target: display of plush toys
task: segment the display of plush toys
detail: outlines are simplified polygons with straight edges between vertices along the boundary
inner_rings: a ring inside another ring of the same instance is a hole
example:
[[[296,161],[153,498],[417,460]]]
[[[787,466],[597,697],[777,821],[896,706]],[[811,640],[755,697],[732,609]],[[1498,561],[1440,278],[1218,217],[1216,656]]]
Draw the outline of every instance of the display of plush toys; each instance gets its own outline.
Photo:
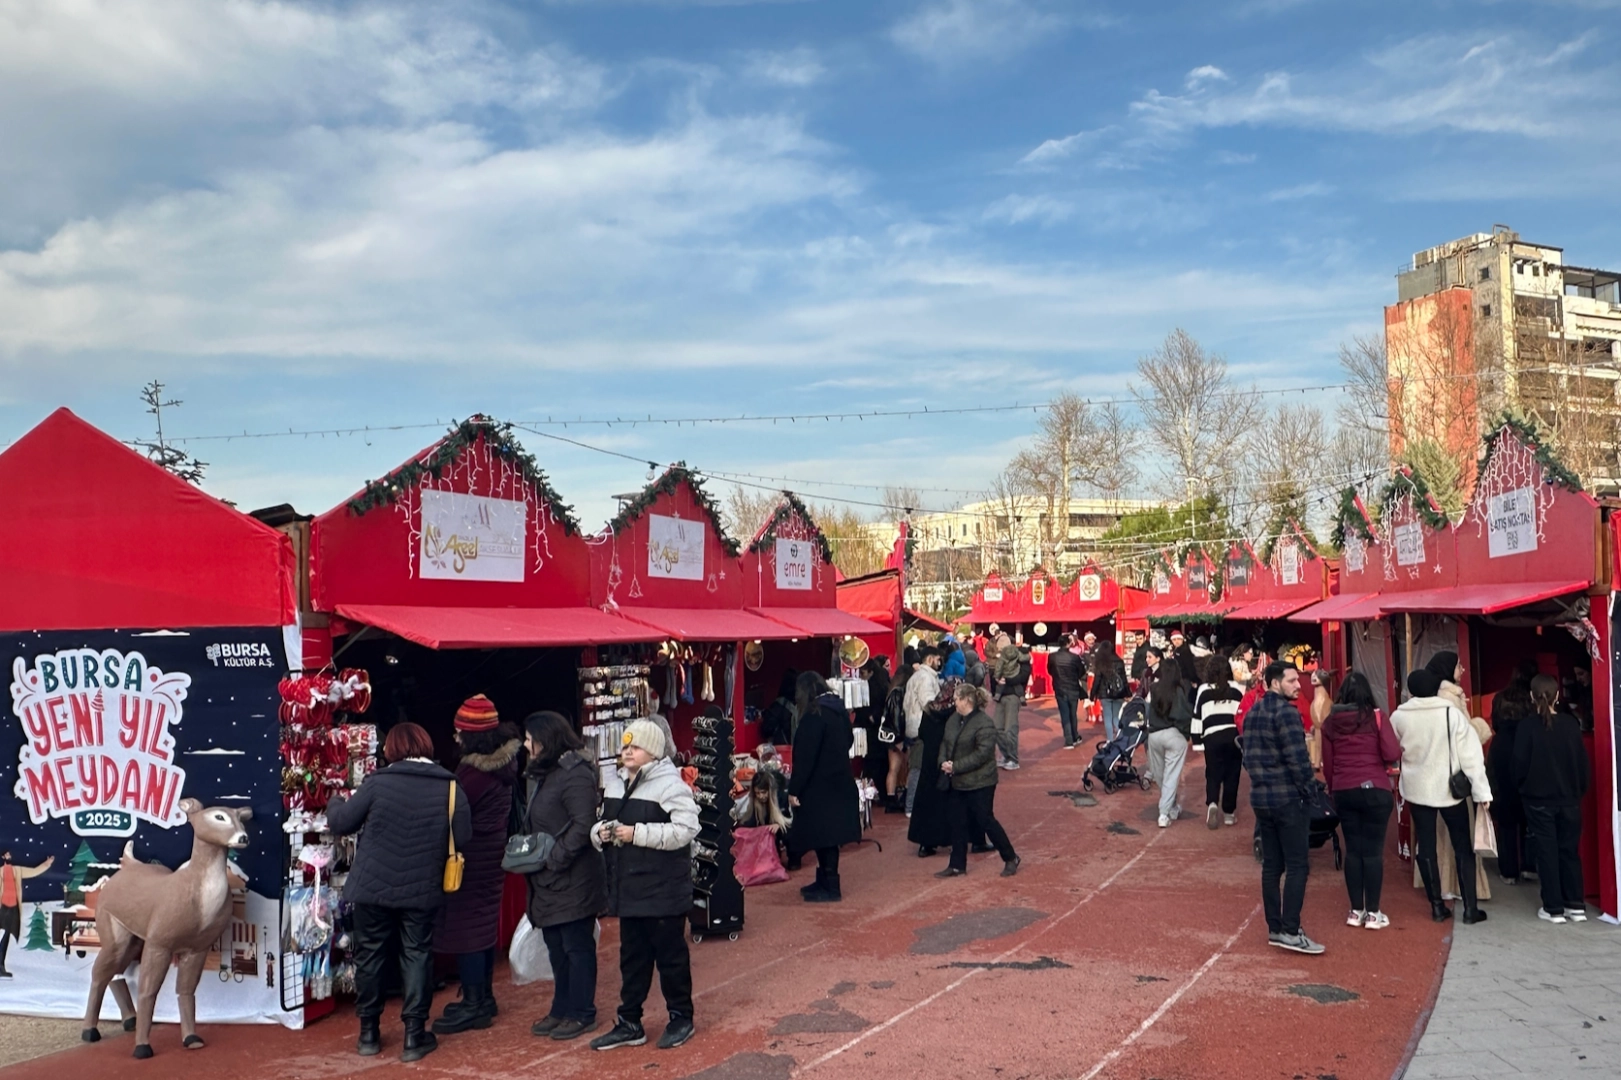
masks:
[[[368,770],[376,748],[376,726],[360,724],[333,727],[339,714],[360,714],[369,710],[372,689],[366,670],[353,668],[308,675],[288,675],[279,683],[284,806],[290,811],[316,813],[326,806],[332,792],[355,786]]]

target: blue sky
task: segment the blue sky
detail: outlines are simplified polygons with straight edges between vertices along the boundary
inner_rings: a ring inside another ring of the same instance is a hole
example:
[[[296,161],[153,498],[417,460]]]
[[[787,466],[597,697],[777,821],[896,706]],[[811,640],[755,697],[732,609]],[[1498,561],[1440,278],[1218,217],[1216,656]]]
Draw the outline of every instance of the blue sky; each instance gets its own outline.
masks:
[[[60,403],[124,438],[147,432],[135,391],[155,376],[187,403],[168,424],[183,434],[433,423],[481,410],[509,419],[852,410],[1040,401],[1059,389],[1121,395],[1136,359],[1179,325],[1227,356],[1243,379],[1283,385],[1336,381],[1339,343],[1377,328],[1398,266],[1416,250],[1504,222],[1582,265],[1621,265],[1615,182],[1621,162],[1621,3],[1605,2],[1335,4],[1305,0],[1140,5],[1019,0],[556,0],[515,4],[256,3],[245,0],[10,0],[0,12],[0,440],[14,438]],[[834,424],[571,428],[557,434],[660,462],[824,481],[979,491],[1030,431],[1033,417],[1019,414]],[[320,512],[433,438],[431,427],[359,437],[198,443],[212,491],[249,507],[283,501]],[[611,493],[639,486],[646,467],[525,435],[587,523],[607,516]],[[804,486],[809,496],[873,497],[870,489]]]

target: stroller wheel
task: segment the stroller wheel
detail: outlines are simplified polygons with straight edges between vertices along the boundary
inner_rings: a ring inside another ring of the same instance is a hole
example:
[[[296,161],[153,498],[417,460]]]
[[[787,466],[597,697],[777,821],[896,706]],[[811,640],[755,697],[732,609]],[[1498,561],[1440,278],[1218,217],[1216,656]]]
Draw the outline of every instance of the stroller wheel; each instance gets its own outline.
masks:
[[[1138,779],[1139,785],[1143,791],[1150,791],[1152,787],[1152,781],[1150,777],[1146,775],[1141,775]]]
[[[1104,791],[1108,794],[1112,794],[1117,790],[1116,785],[1111,782],[1106,780],[1104,783]]]
[[[1083,776],[1083,790],[1087,791],[1091,791],[1093,786],[1093,781],[1090,774]]]

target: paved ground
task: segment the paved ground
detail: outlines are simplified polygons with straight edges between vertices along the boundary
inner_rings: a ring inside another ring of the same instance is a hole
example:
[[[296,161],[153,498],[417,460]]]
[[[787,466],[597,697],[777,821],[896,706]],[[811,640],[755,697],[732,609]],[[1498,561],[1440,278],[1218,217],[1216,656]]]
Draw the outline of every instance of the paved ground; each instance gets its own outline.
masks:
[[[76,1047],[80,1044],[82,1021],[13,1016],[0,1016],[0,1067]]]
[[[1494,877],[1488,934],[1459,933],[1454,941],[1437,1003],[1404,1080],[1530,1078],[1553,1080],[1621,1075],[1621,929],[1598,920],[1594,908],[1587,923],[1556,926],[1537,919],[1538,893],[1535,883],[1503,888]]]
[[[1024,770],[1003,776],[996,806],[1026,861],[1017,878],[1001,880],[995,856],[976,856],[965,879],[936,880],[943,858],[921,860],[903,839],[905,818],[879,815],[873,834],[885,843],[845,851],[843,905],[805,906],[796,895],[809,869],[790,884],[752,890],[741,941],[707,941],[693,948],[700,1036],[677,1052],[643,1048],[596,1055],[580,1044],[538,1042],[526,1030],[550,998],[545,986],[497,989],[504,1010],[494,1029],[451,1037],[421,1065],[400,1065],[398,1018],[385,1016],[383,1057],[362,1060],[353,1055],[354,1022],[344,1011],[298,1034],[267,1027],[203,1026],[207,1048],[183,1052],[174,1026],[158,1027],[152,1063],[130,1061],[131,1038],[104,1024],[104,1042],[8,1068],[4,1080],[151,1076],[307,1080],[343,1076],[452,1078],[559,1077],[743,1080],[899,1076],[1170,1080],[1388,1080],[1397,1073],[1439,984],[1448,928],[1432,924],[1416,890],[1393,887],[1385,906],[1395,925],[1379,934],[1344,926],[1344,889],[1326,848],[1314,853],[1305,925],[1330,947],[1325,957],[1303,957],[1266,946],[1246,809],[1237,827],[1212,832],[1190,816],[1166,831],[1155,828],[1152,796],[1136,790],[1098,796],[1096,805],[1079,806],[1063,792],[1078,790],[1088,754],[1062,751],[1050,709],[1025,712]],[[599,1006],[609,1018],[617,989],[617,933],[611,920],[604,927]],[[1183,782],[1190,809],[1203,771],[1195,764]]]

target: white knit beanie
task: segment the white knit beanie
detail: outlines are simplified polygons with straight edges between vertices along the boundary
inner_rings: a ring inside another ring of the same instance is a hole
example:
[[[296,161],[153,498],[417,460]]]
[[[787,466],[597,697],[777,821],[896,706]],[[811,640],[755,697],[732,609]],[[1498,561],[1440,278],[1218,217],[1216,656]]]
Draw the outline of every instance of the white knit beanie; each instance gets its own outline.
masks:
[[[658,725],[650,720],[643,719],[627,723],[621,744],[626,747],[633,746],[639,747],[656,759],[662,758],[665,752],[666,742],[664,733]]]

